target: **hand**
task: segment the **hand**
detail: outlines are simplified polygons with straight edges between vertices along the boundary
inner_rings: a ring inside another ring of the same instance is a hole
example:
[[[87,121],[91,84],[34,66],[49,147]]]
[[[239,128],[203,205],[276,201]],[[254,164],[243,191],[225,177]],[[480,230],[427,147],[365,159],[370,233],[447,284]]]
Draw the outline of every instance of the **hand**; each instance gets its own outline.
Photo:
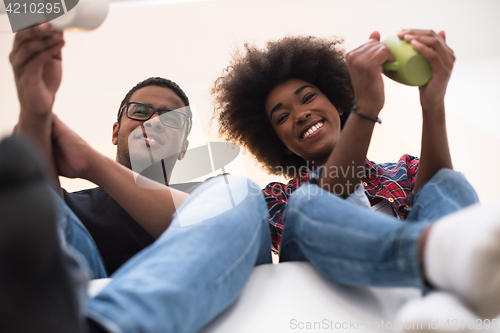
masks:
[[[10,54],[10,61],[12,65],[17,89],[22,111],[27,111],[33,114],[45,115],[51,111],[55,98],[55,94],[60,86],[62,75],[61,50],[64,45],[63,33],[51,31],[49,23],[45,23],[36,27],[18,32],[15,37],[12,51]]]
[[[390,62],[394,61],[394,57],[387,46],[380,42],[380,34],[375,31],[370,36],[370,40],[366,43],[346,54],[346,60],[354,90],[356,102],[364,114],[376,118],[383,106],[385,101],[383,81],[381,75],[383,70],[382,65],[386,62]]]
[[[52,130],[52,139],[55,164],[59,175],[70,178],[79,178],[90,179],[87,177],[93,161],[99,154],[79,136],[66,125],[55,115],[53,115]]]
[[[447,46],[445,31],[440,31],[437,35],[434,31],[428,30],[419,30],[412,29],[408,30],[402,30],[397,36],[411,43],[414,49],[425,57],[429,62],[433,70],[433,75],[430,81],[425,85],[420,88],[420,100],[423,111],[429,110],[440,109],[444,110],[444,98],[455,60],[454,52]]]

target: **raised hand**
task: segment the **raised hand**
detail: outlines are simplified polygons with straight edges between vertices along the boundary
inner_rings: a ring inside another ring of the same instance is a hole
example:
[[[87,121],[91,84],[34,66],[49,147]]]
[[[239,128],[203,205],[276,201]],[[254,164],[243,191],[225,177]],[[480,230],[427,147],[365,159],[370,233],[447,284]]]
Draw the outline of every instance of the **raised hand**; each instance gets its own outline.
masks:
[[[381,75],[383,70],[382,65],[386,62],[394,61],[394,57],[387,46],[380,42],[380,34],[376,31],[370,35],[369,41],[346,54],[346,60],[355,93],[356,103],[365,114],[372,117],[377,118],[378,114],[382,108],[385,101],[383,81]]]
[[[455,60],[454,52],[446,43],[446,36],[444,30],[437,33],[431,30],[406,29],[398,33],[398,37],[412,44],[413,48],[427,59],[431,65],[433,72],[432,79],[425,85],[420,88],[420,101],[424,112],[427,110],[444,109],[444,98]]]
[[[446,36],[444,30],[437,33],[429,30],[410,29],[402,30],[397,36],[411,43],[414,49],[425,57],[429,62],[433,70],[433,75],[430,81],[425,85],[420,88],[420,101],[423,113],[421,150],[419,167],[414,187],[415,193],[442,168],[453,169],[453,166],[447,138],[444,98],[455,60],[454,52],[446,45]]]
[[[12,51],[10,54],[10,61],[12,65],[17,89],[22,112],[25,111],[29,112],[31,116],[45,115],[51,111],[55,96],[61,82],[62,75],[61,50],[64,45],[63,33],[52,31],[49,24],[45,23],[36,27],[18,32],[15,37]]]
[[[52,119],[52,109],[57,91],[60,85],[62,76],[61,50],[64,45],[63,33],[52,31],[49,24],[45,23],[36,27],[18,32],[14,39],[13,49],[10,54],[10,61],[12,66],[21,109],[19,121],[14,130],[14,135],[21,135],[31,140],[45,156],[48,161],[53,162],[51,137]],[[50,184],[56,191],[60,190],[54,164],[50,162],[49,174]]]

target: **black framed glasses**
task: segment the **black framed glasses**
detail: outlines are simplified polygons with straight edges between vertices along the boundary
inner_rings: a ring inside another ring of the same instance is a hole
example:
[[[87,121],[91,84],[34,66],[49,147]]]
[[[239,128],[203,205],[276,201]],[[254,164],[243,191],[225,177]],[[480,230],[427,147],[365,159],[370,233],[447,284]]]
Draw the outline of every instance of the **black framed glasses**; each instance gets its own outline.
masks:
[[[125,109],[126,111],[125,113],[129,119],[141,121],[146,121],[152,118],[155,113],[158,113],[161,123],[166,126],[177,129],[183,128],[187,120],[188,116],[181,111],[190,107],[188,106],[176,110],[166,109],[162,109],[156,108],[150,105],[145,104],[136,102],[127,102],[122,108],[118,117],[118,120]]]

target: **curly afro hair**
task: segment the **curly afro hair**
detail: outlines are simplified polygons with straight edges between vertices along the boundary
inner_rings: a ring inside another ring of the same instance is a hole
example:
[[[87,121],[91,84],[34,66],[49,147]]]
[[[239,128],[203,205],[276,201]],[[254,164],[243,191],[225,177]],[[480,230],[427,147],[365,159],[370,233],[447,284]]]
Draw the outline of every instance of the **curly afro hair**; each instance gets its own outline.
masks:
[[[265,102],[270,91],[277,85],[291,78],[297,78],[311,83],[321,90],[338,110],[344,111],[341,117],[341,127],[343,127],[349,115],[354,97],[353,89],[344,56],[343,40],[339,38],[326,39],[309,36],[310,37],[288,37],[275,41],[268,42],[266,48],[262,49],[245,43],[245,54],[236,53],[231,64],[215,82],[212,92],[215,97],[215,111],[214,118],[218,118],[220,135],[245,147],[272,173],[290,178],[295,177],[299,169],[307,163],[295,154],[288,155],[285,146],[274,132],[265,110]]]

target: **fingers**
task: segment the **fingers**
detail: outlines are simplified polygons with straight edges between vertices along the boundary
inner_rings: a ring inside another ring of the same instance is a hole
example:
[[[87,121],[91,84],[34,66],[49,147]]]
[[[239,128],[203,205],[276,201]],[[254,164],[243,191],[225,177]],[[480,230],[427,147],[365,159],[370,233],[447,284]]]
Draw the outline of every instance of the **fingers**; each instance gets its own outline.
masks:
[[[408,30],[402,30],[398,35],[399,37],[412,44],[413,48],[427,59],[431,64],[434,73],[438,73],[450,75],[455,61],[454,51],[446,44],[446,35],[443,30],[436,34],[433,30],[406,29]]]
[[[414,49],[421,54],[428,60],[432,67],[434,72],[438,72],[444,69],[449,70],[453,67],[454,59],[450,58],[446,53],[438,51],[432,47],[430,43],[426,43],[421,41],[417,39],[413,39],[411,43]]]
[[[380,41],[380,33],[377,31],[373,31],[375,32],[372,32],[369,38],[369,40],[373,40]]]
[[[50,30],[50,26],[47,22],[43,24],[39,25],[32,28],[23,30],[18,32],[15,37],[13,46],[13,50],[15,50],[23,43],[32,39],[42,38],[43,36],[48,34]]]
[[[40,29],[38,29],[39,27],[34,28],[25,30],[18,33],[16,35],[14,43],[14,47],[10,55],[10,60],[16,76],[23,72],[23,68],[29,65],[32,66],[32,62],[35,61],[37,66],[41,64],[40,59],[44,59],[45,62],[48,58],[41,54],[47,53],[53,55],[54,55],[53,48],[61,48],[64,44],[63,35],[61,32],[57,32]]]
[[[351,51],[346,54],[346,60],[349,66],[363,67],[366,71],[370,68],[377,68],[377,73],[380,66],[380,72],[381,70],[381,65],[386,62],[390,62],[394,61],[394,56],[386,45],[379,42],[380,36],[379,32],[375,32],[370,35],[371,39],[357,48]]]
[[[412,40],[417,40],[440,53],[442,55],[450,56],[454,54],[453,50],[446,44],[446,36],[444,31],[440,31],[437,35],[433,30],[422,30],[412,29],[408,30],[402,30],[397,36],[411,43]]]
[[[450,57],[454,54],[453,50],[448,46],[443,38],[439,34],[435,34],[431,36],[425,36],[427,35],[422,36],[409,34],[405,34],[404,37],[405,40],[410,43],[414,40],[416,40],[435,50],[437,52],[444,57],[452,58]]]
[[[380,34],[375,31],[370,36],[370,40],[346,54],[346,61],[355,94],[356,103],[366,112],[374,116],[378,115],[384,104],[384,89],[381,75],[383,70],[382,65],[386,62],[394,61],[394,56],[386,45],[380,42]]]
[[[37,54],[26,63],[23,68],[23,72],[34,72],[49,60],[52,59],[56,59],[61,60],[61,51],[64,45],[64,41],[43,51]]]
[[[446,36],[445,31],[441,31],[438,33],[445,42],[446,40]]]
[[[45,60],[49,59],[42,56],[47,53],[53,54],[52,50],[55,48],[61,49],[64,44],[64,40],[62,39],[62,35],[57,34],[41,40],[31,40],[28,42],[22,44],[15,53],[11,53],[10,60],[15,73],[17,74],[24,67],[29,65],[33,65],[33,62],[37,59],[45,58]],[[37,65],[41,64],[38,60]]]

